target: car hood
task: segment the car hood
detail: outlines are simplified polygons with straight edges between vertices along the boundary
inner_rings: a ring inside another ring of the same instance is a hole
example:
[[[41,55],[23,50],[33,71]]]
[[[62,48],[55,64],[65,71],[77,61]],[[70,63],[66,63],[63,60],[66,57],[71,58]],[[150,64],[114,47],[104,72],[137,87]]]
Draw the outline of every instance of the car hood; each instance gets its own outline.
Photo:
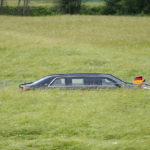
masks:
[[[31,86],[32,85],[32,81],[31,83],[27,83],[21,84],[18,86],[21,88],[28,86]]]

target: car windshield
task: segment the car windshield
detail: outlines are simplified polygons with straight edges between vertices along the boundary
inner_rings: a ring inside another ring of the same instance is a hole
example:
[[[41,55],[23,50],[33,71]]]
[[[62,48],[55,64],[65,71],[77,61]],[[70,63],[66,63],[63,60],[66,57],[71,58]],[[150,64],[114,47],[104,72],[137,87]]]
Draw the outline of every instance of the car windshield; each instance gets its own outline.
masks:
[[[33,83],[33,84],[37,84],[42,82],[48,79],[50,79],[50,76],[45,76],[47,77],[44,77],[34,82]]]
[[[116,80],[125,84],[128,82],[123,81],[120,79],[112,75],[111,75],[115,80],[116,82]]]

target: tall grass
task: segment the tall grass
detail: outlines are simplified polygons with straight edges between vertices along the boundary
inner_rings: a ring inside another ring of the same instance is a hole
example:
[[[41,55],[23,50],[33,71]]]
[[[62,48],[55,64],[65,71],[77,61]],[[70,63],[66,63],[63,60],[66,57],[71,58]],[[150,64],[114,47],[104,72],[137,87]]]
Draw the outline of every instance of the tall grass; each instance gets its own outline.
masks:
[[[37,149],[44,150],[53,149],[67,150],[65,149],[76,150],[100,150],[132,150],[146,150],[150,148],[149,140],[150,134],[149,123],[150,95],[150,91],[125,89],[92,91],[85,90],[69,91],[55,90],[22,92],[17,88],[20,81],[32,81],[48,74],[74,72],[102,72],[112,74],[126,81],[131,81],[135,76],[142,75],[149,81],[150,74],[149,71],[150,66],[149,62],[150,58],[149,52],[150,46],[150,18],[148,17],[88,16],[73,16],[65,15],[63,16],[41,17],[18,17],[0,16],[0,81],[6,79],[12,81],[16,81],[15,85],[8,86],[4,89],[0,88],[0,149],[8,150],[33,149]]]
[[[58,149],[62,150],[71,149],[100,150],[98,149],[107,150],[105,149],[112,150],[118,149],[122,150],[139,149],[144,150],[150,147],[149,139],[150,129],[149,131],[150,99],[149,100],[150,95],[149,91],[133,90],[121,90],[81,91],[60,91],[56,90],[48,91],[40,91],[20,92],[16,90],[11,90],[9,91],[1,91],[0,94],[0,112],[1,116],[0,129],[0,145],[1,149]]]

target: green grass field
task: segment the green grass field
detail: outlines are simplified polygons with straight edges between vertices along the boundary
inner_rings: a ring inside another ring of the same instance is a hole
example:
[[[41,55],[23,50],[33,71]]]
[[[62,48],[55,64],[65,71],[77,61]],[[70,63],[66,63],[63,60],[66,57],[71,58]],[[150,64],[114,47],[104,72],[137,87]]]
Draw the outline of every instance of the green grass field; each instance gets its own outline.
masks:
[[[30,0],[29,2],[29,6],[36,6],[34,7],[39,6],[50,6],[50,7],[54,5],[54,3],[50,0]],[[7,0],[5,4],[5,5],[12,6],[18,6],[18,0]],[[21,1],[20,5],[21,4],[22,7],[24,5],[24,1]]]
[[[54,90],[21,92],[18,88],[19,83],[25,81],[32,81],[40,78],[45,75],[57,73],[97,72],[110,73],[126,81],[131,82],[135,76],[143,75],[149,83],[150,75],[149,69],[150,67],[150,17],[144,17],[95,16],[75,16],[66,15],[62,16],[40,17],[22,17],[0,16],[0,83],[6,79],[6,89],[2,88],[2,84],[0,84],[0,149],[5,150],[93,150],[150,150],[150,127],[149,123],[150,109],[150,91],[143,90],[123,89],[93,91],[83,90],[72,91]]]
[[[47,6],[51,7],[55,5],[57,3],[55,3],[50,0],[30,0],[29,5],[30,6]],[[82,2],[82,4],[89,6],[97,6],[104,5],[104,2]],[[9,6],[17,6],[18,4],[18,0],[7,0],[7,3],[5,3]],[[21,1],[21,5],[23,6],[23,1]]]

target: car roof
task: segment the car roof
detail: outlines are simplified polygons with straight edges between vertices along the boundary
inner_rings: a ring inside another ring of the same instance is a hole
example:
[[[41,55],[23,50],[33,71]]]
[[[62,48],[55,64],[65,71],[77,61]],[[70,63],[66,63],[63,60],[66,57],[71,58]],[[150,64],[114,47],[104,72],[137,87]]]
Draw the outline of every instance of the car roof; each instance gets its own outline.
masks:
[[[102,73],[68,73],[64,74],[53,74],[48,76],[53,78],[58,77],[110,77],[112,79],[117,80],[117,82],[120,82],[125,83],[125,82],[114,76],[110,74]]]
[[[92,76],[97,77],[110,76],[114,77],[114,76],[110,74],[100,73],[68,73],[64,74],[53,74],[48,76],[61,77],[65,77],[63,76],[68,77],[94,77]]]

